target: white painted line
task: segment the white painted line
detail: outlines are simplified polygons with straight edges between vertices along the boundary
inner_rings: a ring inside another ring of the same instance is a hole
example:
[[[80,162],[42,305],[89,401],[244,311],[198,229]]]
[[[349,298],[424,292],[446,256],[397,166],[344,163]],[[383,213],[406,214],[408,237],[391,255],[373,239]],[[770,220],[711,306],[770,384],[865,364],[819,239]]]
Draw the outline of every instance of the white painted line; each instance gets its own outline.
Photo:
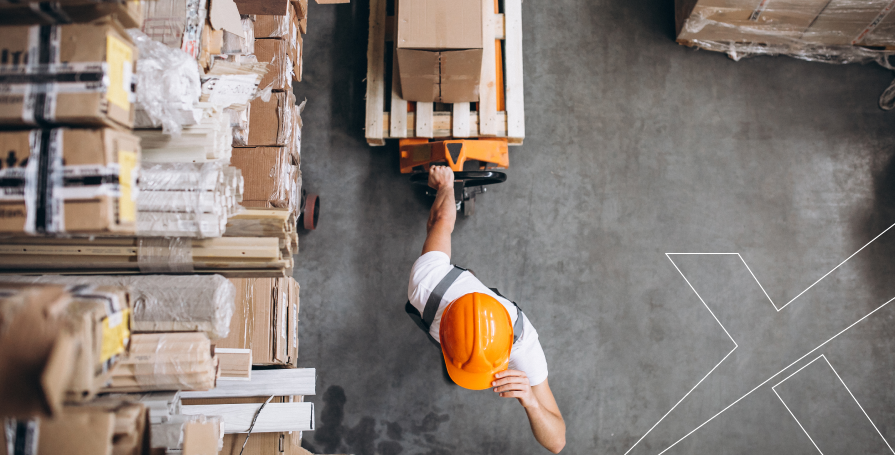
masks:
[[[737,343],[721,323],[673,260],[671,255],[737,255],[749,271],[752,276],[774,307],[777,312],[783,309],[844,264],[895,226],[894,223],[871,240],[784,305],[778,308],[753,273],[739,253],[666,253],[666,257],[671,261],[675,268],[735,345],[733,349],[717,364],[667,412],[623,454],[628,454],[682,402],[739,347]],[[668,447],[661,451],[658,455],[663,454],[745,398],[749,395],[775,378],[843,333],[895,300],[892,298],[819,345],[761,383],[676,441]]]

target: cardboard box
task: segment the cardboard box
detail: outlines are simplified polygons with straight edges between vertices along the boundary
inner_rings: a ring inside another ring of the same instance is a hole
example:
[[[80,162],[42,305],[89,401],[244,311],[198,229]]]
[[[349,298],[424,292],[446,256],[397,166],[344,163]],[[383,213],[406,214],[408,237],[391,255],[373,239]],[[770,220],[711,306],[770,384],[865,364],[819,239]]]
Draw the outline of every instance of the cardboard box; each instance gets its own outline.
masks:
[[[245,183],[242,204],[247,207],[260,208],[278,207],[283,208],[294,208],[298,201],[297,188],[297,183],[299,172],[288,147],[241,147],[232,149],[231,165],[241,170]]]
[[[94,126],[120,126],[132,128],[134,117],[132,78],[137,50],[119,23],[109,17],[86,24],[43,26],[20,26],[0,27],[1,65],[8,65],[9,70],[22,70],[9,82],[0,84],[0,125],[26,126],[40,123]],[[30,55],[35,49],[47,51]],[[47,78],[55,81],[46,83]]]
[[[193,58],[199,57],[201,35],[205,22],[205,13],[198,8],[204,3],[185,0],[151,0],[142,2],[144,7],[143,12],[144,19],[142,31],[151,38],[172,48],[181,49]]]
[[[223,438],[223,448],[220,455],[270,455],[299,455],[303,454],[301,447],[302,432],[295,432],[257,433],[252,433],[243,451],[242,446],[245,439],[245,434],[225,434]],[[256,403],[264,403],[268,397],[240,397],[238,398],[194,399],[183,399],[183,405],[191,405],[233,404]],[[303,396],[275,396],[270,402],[274,403],[304,402]]]
[[[298,350],[298,334],[297,329],[299,306],[299,287],[297,282],[291,278],[235,278],[231,280],[237,289],[236,308],[231,323],[229,337],[215,342],[216,348],[251,349],[253,364],[270,365],[296,365]]]
[[[63,286],[47,286],[3,285],[0,291],[0,324],[4,329],[0,334],[0,417],[27,418],[35,416],[50,416],[60,413],[65,394],[73,370],[77,348],[77,341],[74,335],[65,330],[64,313],[72,298]]]
[[[11,3],[5,4],[0,4],[0,26],[41,24],[45,25],[65,23],[82,23],[92,21],[111,14],[126,28],[140,28],[143,22],[143,7],[140,1],[114,2],[95,3],[82,1],[73,3],[58,2],[54,4],[54,10],[62,13],[47,14],[43,12],[38,12],[27,5]]]
[[[864,2],[856,2],[848,0],[779,0],[759,3],[747,0],[676,0],[676,13],[677,41],[687,44],[701,41],[748,43],[789,47],[796,53],[801,48],[814,45],[835,46],[849,46],[853,44],[886,43],[885,33],[875,34],[877,30],[886,29],[883,13],[890,7],[890,2],[883,0],[871,0]]]
[[[0,336],[0,416],[54,415],[60,410],[62,402],[81,402],[92,398],[109,377],[109,371],[125,352],[130,334],[130,300],[125,288],[114,287],[38,285],[7,283],[0,285],[0,324],[15,328]],[[19,310],[24,303],[26,311]]]
[[[478,89],[481,71],[483,48],[483,0],[399,0],[397,15],[397,55],[402,97],[409,101],[455,103],[479,101]]]
[[[269,87],[274,91],[290,91],[294,77],[294,48],[287,39],[256,39],[254,44],[256,57],[259,62],[268,63],[268,71],[259,84],[259,89],[263,90]]]
[[[287,10],[290,4],[289,0],[236,0],[235,2],[241,15],[275,15],[284,16],[288,14]]]
[[[131,233],[135,230],[136,210],[134,187],[140,159],[139,139],[129,133],[109,128],[87,129],[57,128],[44,130],[0,131],[0,148],[3,152],[0,174],[7,186],[0,188],[0,233]],[[38,190],[25,194],[26,182],[38,180],[44,172],[49,182],[44,191]]]
[[[296,113],[294,95],[288,90],[287,92],[274,92],[268,102],[258,97],[250,103],[248,146],[286,146],[292,136],[293,117]]]
[[[293,36],[294,38],[298,23],[297,13],[294,5],[290,3],[288,6],[286,15],[257,15],[253,24],[255,39],[261,39],[269,38],[288,39]]]

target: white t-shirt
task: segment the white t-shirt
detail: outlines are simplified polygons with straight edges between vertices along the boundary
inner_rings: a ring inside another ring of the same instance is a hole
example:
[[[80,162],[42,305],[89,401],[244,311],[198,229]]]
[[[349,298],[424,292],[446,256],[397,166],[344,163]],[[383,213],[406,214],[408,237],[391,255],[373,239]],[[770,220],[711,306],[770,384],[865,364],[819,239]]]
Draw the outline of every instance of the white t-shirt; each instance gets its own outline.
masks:
[[[439,251],[432,251],[421,256],[414,264],[411,273],[408,291],[409,301],[422,315],[430,294],[452,268],[449,256]],[[523,334],[512,346],[508,368],[525,372],[532,386],[542,383],[548,376],[547,362],[536,331],[527,316],[523,316]],[[486,294],[495,298],[507,309],[514,325],[517,318],[516,307],[509,301],[497,295],[470,273],[471,272],[466,271],[461,273],[444,295],[429,330],[430,335],[438,342],[440,321],[445,308],[452,302],[463,295],[474,292]]]

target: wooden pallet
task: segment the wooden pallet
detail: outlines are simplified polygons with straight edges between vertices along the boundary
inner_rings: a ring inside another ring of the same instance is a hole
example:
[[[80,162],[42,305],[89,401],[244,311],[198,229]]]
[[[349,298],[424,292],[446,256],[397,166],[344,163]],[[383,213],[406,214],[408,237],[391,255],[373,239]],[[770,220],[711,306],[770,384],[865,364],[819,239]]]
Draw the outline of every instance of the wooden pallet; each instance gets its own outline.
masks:
[[[507,137],[510,145],[521,145],[525,135],[523,90],[521,0],[499,0],[503,6],[503,14],[495,14],[493,4],[487,0],[483,2],[483,31],[484,45],[483,62],[495,62],[483,65],[480,83],[480,100],[477,111],[470,111],[470,103],[454,103],[445,111],[433,111],[434,103],[410,102],[401,99],[397,90],[397,63],[393,61],[391,72],[386,69],[386,45],[394,46],[394,16],[386,16],[387,2],[394,0],[370,0],[365,134],[368,144],[375,146],[385,145],[385,138],[432,138]],[[390,110],[386,111],[386,81],[391,77]],[[506,109],[498,112],[499,89],[503,91]],[[497,65],[502,66],[505,84],[498,86]],[[489,45],[494,40],[502,40],[503,47],[498,57],[495,45]],[[415,104],[414,112],[408,112],[408,103]]]

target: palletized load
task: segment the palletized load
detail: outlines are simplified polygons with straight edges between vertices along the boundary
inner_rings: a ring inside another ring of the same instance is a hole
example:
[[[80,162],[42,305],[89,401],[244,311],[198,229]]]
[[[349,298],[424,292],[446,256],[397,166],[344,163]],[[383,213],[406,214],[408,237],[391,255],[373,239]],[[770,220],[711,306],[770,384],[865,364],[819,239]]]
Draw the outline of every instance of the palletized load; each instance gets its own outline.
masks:
[[[67,128],[15,131],[0,131],[0,147],[6,155],[2,158],[5,165],[0,172],[2,191],[0,195],[0,233],[58,234],[67,233],[72,234],[133,233],[135,229],[136,211],[134,184],[139,170],[140,151],[139,140],[131,134],[110,128],[83,129]]]
[[[677,30],[677,41],[682,44],[727,53],[735,59],[751,55],[787,55],[803,59],[837,63],[859,62],[884,59],[886,55],[891,55],[891,46],[895,45],[895,15],[890,14],[892,3],[886,0],[795,0],[754,2],[750,0],[675,0],[675,15]]]
[[[223,236],[228,218],[239,211],[243,196],[244,181],[239,169],[217,162],[199,163],[172,163],[149,165],[142,170],[137,205],[137,233],[142,236],[169,236],[202,238]]]
[[[45,26],[18,26],[0,27],[0,40],[3,44],[5,60],[0,72],[0,92],[5,93],[0,99],[0,125],[26,126],[39,124],[132,127],[134,115],[132,77],[137,52],[129,37],[118,22],[109,17],[89,23]]]

